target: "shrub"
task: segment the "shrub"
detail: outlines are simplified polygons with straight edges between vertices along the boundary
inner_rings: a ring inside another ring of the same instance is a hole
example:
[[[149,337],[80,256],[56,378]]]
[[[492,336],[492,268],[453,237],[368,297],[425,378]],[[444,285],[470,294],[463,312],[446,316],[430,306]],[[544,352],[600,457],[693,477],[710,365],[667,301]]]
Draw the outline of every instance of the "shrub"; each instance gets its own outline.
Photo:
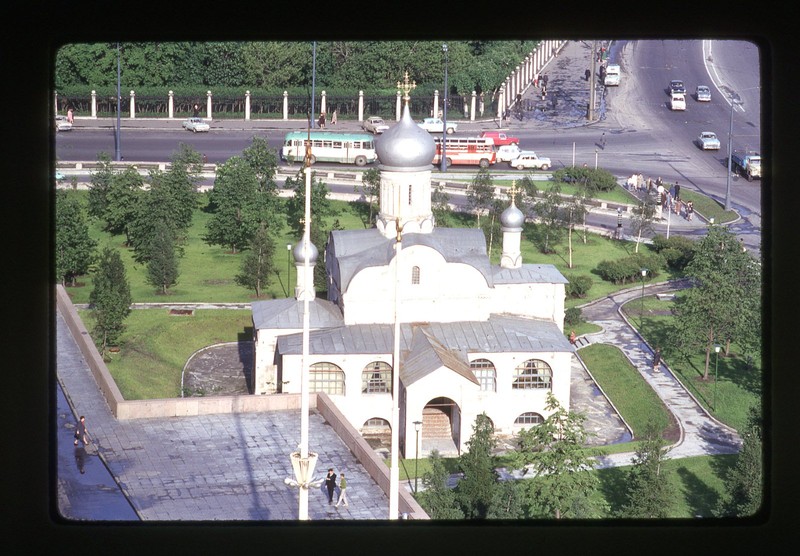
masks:
[[[580,308],[577,307],[567,308],[565,312],[564,322],[565,328],[577,326],[579,324],[583,321],[582,316],[582,312]]]
[[[574,276],[568,276],[569,283],[566,286],[566,293],[569,297],[576,298],[585,298],[593,284],[593,280],[588,275],[576,275]]]
[[[639,253],[618,260],[610,261],[606,260],[599,263],[596,270],[604,280],[612,282],[616,284],[625,284],[630,281],[635,282],[640,276],[640,272],[643,267],[648,269],[648,279],[654,278],[660,275],[666,264],[664,257],[658,253],[644,254],[646,253]]]
[[[554,181],[561,181],[574,184],[583,184],[591,190],[602,191],[610,191],[617,187],[617,183],[613,174],[606,170],[582,167],[566,167],[553,171],[553,177]]]
[[[691,261],[694,255],[696,244],[694,240],[684,236],[673,236],[668,239],[662,235],[653,236],[652,249],[663,256],[669,266],[677,270],[683,270],[687,264]]]

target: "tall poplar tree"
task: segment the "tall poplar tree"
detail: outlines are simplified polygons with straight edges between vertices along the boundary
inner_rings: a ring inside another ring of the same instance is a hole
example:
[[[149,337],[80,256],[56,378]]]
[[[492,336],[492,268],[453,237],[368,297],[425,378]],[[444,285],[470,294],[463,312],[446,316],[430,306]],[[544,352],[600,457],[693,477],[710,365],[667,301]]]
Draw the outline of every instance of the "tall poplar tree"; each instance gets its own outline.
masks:
[[[147,263],[147,282],[160,290],[162,294],[167,294],[169,288],[175,285],[179,275],[178,262],[172,229],[166,222],[159,220],[155,225],[150,241],[149,256]]]
[[[621,511],[622,517],[650,519],[669,517],[670,511],[675,502],[675,494],[669,483],[669,476],[663,465],[666,458],[666,442],[654,424],[649,423],[643,440],[636,451],[633,460],[633,467],[628,471],[627,490],[626,495],[627,501]]]
[[[275,242],[268,232],[266,226],[262,223],[250,242],[249,249],[245,254],[241,264],[240,273],[236,275],[235,280],[237,284],[254,290],[256,297],[261,297],[264,289],[268,286],[270,277],[276,272],[273,263],[273,258],[275,251]]]
[[[74,285],[77,276],[85,274],[94,260],[96,243],[89,235],[87,222],[80,204],[76,198],[66,191],[61,190],[56,192],[56,215],[55,228],[56,232],[55,253],[55,269],[57,281],[63,284],[70,283]]]
[[[471,438],[466,443],[468,451],[459,457],[458,466],[465,476],[458,482],[456,489],[456,497],[466,518],[486,518],[492,505],[497,485],[497,475],[494,469],[494,459],[492,452],[496,444],[492,422],[484,412],[476,417]]]
[[[131,297],[130,288],[124,265],[118,251],[107,246],[102,250],[93,279],[94,286],[89,298],[91,308],[96,324],[93,330],[93,338],[103,355],[107,347],[115,345],[124,329],[124,320],[130,314]]]

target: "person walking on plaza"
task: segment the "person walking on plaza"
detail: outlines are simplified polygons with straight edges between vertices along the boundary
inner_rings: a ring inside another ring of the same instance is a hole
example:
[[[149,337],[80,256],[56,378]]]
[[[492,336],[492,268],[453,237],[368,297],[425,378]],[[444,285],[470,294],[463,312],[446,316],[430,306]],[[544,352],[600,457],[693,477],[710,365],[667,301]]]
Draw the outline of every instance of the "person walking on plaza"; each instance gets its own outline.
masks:
[[[336,480],[337,476],[334,472],[333,468],[329,468],[327,475],[325,479],[325,484],[328,492],[329,504],[333,504],[333,497],[336,485]]]
[[[340,473],[340,485],[339,483],[340,490],[340,494],[337,502],[334,507],[338,507],[342,503],[346,508],[348,505],[348,501],[346,495],[346,489],[347,485],[345,475],[344,473]]]
[[[78,446],[79,441],[82,441],[84,445],[88,445],[88,434],[85,422],[85,416],[80,416],[74,435],[74,446]]]
[[[660,370],[661,356],[660,347],[656,347],[653,358],[653,370],[657,372]]]
[[[686,219],[691,222],[694,211],[693,204],[693,202],[692,201],[688,201],[686,204],[685,208],[686,212]]]
[[[331,115],[331,119],[330,121],[331,125],[336,125],[337,121],[337,110],[334,110]]]

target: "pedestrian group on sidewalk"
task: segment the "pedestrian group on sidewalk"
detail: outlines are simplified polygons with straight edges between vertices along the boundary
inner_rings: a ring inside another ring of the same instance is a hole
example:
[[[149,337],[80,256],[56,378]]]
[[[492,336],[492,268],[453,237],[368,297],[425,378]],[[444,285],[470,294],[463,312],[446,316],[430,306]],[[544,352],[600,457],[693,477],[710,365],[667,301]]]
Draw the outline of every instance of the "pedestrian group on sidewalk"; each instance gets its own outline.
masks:
[[[338,508],[340,504],[341,504],[348,508],[349,505],[346,493],[347,484],[344,472],[342,472],[339,477],[339,482],[337,486],[337,476],[333,468],[329,468],[325,480],[325,485],[327,492],[329,505],[333,504],[334,494],[338,485],[339,495],[335,505]]]

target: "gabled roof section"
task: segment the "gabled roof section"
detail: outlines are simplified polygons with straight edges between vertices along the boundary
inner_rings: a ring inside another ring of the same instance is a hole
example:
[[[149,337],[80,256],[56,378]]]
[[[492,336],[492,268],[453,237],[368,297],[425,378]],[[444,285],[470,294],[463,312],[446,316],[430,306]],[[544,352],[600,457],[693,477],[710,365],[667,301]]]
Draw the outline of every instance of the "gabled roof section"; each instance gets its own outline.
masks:
[[[297,329],[303,327],[304,301],[300,301],[294,298],[288,298],[253,302],[251,306],[255,330],[266,329]],[[316,298],[309,302],[309,319],[311,328],[328,328],[342,326],[343,318],[341,311],[337,305],[323,299]]]
[[[406,387],[443,367],[447,368],[466,379],[476,384],[480,384],[471,370],[470,365],[464,353],[456,350],[451,350],[447,348],[422,327],[415,327],[413,332],[410,351],[405,354],[401,362],[400,373],[400,379]]]
[[[524,264],[519,268],[514,269],[495,266],[492,269],[492,273],[494,284],[518,284],[541,283],[548,283],[565,284],[569,282],[554,265],[546,264]]]
[[[385,266],[389,264],[395,253],[394,247],[395,239],[382,236],[378,230],[374,228],[367,230],[339,230],[331,232],[332,249],[338,263],[340,280],[339,287],[340,291],[345,292],[354,276],[362,269],[374,266]],[[487,253],[484,232],[479,229],[434,228],[431,233],[410,233],[403,235],[403,248],[415,246],[426,246],[438,252],[447,262],[467,264],[477,269],[484,277],[491,288],[492,282],[492,270]]]

